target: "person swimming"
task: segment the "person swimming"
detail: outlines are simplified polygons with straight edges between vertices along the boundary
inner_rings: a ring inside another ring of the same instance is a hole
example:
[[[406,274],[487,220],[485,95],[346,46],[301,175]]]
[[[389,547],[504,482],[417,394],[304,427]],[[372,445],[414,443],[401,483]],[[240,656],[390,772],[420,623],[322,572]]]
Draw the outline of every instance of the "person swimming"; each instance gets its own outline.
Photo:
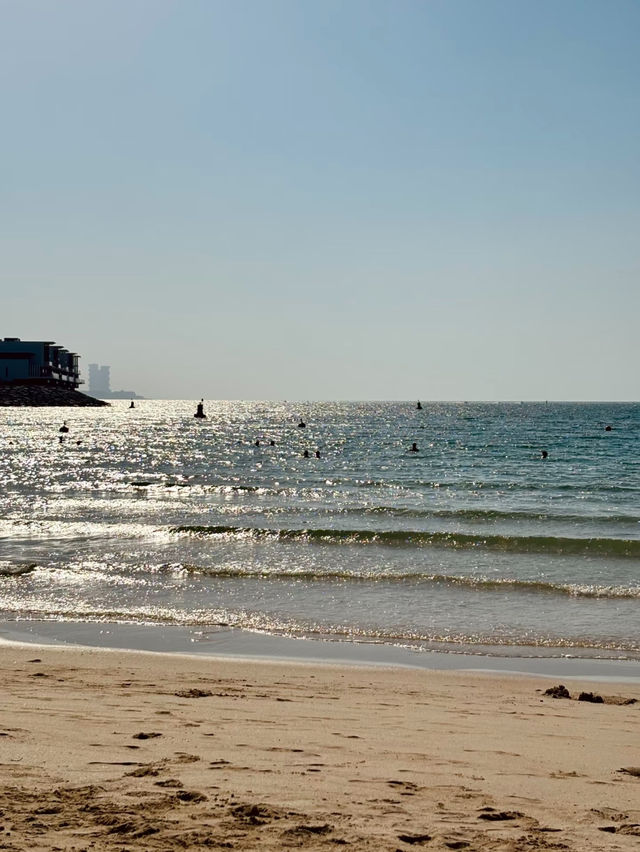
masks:
[[[309,450],[305,449],[303,455],[304,458],[310,458]]]
[[[409,450],[409,452],[415,452],[413,453],[419,452],[419,450],[416,442],[414,442]]]
[[[422,405],[420,401],[418,401],[416,406],[417,410],[422,410]]]
[[[298,424],[298,428],[304,428],[306,427],[306,423],[301,419],[299,423]]]
[[[320,451],[318,450],[316,450],[315,455],[315,457],[319,459],[321,456]]]
[[[63,420],[63,425],[59,428],[59,432],[62,433],[68,433],[69,431],[69,429],[66,424],[66,419],[64,422]]]
[[[134,401],[132,399],[129,408],[130,409],[134,409],[135,407]]]
[[[548,457],[548,453],[546,450],[542,450],[541,453],[541,458],[543,459],[547,459]]]

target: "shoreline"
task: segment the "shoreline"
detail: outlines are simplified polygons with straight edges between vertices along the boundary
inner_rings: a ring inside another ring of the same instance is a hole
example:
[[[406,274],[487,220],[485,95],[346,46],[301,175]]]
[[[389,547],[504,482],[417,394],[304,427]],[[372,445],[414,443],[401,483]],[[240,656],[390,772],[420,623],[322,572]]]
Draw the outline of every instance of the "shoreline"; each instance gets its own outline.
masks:
[[[640,661],[580,656],[568,652],[552,656],[535,648],[529,649],[530,655],[524,655],[525,648],[518,649],[508,646],[503,653],[423,650],[381,643],[351,642],[278,636],[251,632],[235,628],[199,629],[176,626],[160,626],[89,622],[0,621],[0,643],[21,643],[45,647],[104,648],[125,652],[145,652],[225,659],[363,667],[390,667],[433,671],[472,672],[499,675],[576,679],[603,682],[640,683]]]
[[[639,779],[632,773],[640,709],[640,683],[601,691],[608,697],[638,702],[596,704],[545,696],[545,683],[534,677],[396,667],[334,665],[96,649],[91,648],[1,644],[3,696],[0,798],[3,849],[114,852],[142,848],[159,852],[188,849],[280,850],[294,848],[320,852],[339,845],[368,852],[417,849],[528,852],[545,849],[593,852],[637,849],[640,826]],[[569,686],[574,699],[580,685]]]

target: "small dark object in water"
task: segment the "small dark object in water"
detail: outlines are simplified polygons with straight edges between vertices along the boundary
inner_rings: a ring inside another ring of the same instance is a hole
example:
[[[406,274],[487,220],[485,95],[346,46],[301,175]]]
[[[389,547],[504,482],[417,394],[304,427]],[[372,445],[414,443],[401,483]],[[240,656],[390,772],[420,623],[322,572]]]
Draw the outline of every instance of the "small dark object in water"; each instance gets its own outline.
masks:
[[[321,456],[320,451],[318,450],[316,450],[315,455],[315,457],[319,459]]]
[[[556,685],[558,686],[551,687],[545,690],[544,694],[554,698],[565,699],[570,699],[570,693],[564,685]]]
[[[418,401],[416,406],[417,410],[422,410],[422,406],[420,401]]]
[[[303,455],[304,458],[310,458],[309,451],[305,449]]]
[[[260,445],[260,440],[256,440],[254,443],[254,446],[259,447]]]
[[[419,452],[416,441],[414,442],[411,447],[409,451],[410,452]]]
[[[542,450],[541,453],[541,458],[544,459],[548,458],[548,453],[546,450]]]
[[[60,427],[59,432],[62,433],[68,433],[69,431],[69,429],[66,424],[66,421],[64,421],[62,426]]]
[[[274,440],[270,440],[270,446],[275,446],[275,442]]]
[[[195,414],[194,415],[195,418],[206,418],[206,414],[204,413],[203,406],[203,399],[201,399],[200,403],[197,404],[197,409]]]
[[[304,428],[306,427],[306,423],[302,420],[300,420],[300,421],[298,424],[298,428]]]
[[[604,703],[603,697],[597,694],[590,692],[581,692],[578,697],[577,701],[584,701],[594,703]]]
[[[612,431],[612,427],[609,425],[608,424],[605,428],[605,431]]]

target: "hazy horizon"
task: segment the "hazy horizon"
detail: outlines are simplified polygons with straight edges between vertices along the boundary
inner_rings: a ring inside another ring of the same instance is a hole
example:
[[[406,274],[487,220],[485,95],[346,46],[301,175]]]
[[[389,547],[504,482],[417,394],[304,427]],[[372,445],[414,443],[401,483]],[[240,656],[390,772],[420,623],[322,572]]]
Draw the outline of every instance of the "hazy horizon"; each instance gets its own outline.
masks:
[[[66,0],[5,0],[0,33],[4,129],[0,144],[6,174],[2,197],[0,336],[53,340],[79,354],[83,378],[92,362],[111,365],[111,386],[151,398],[502,401],[633,401],[640,398],[638,362],[640,178],[638,102],[640,7],[636,2],[488,0],[355,0],[236,2],[232,0]]]

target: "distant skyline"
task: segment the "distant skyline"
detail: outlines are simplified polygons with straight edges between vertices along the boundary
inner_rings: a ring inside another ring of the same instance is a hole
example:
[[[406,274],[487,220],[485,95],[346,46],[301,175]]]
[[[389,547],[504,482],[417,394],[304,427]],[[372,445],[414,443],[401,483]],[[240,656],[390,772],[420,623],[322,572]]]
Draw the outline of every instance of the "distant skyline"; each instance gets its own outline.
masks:
[[[3,191],[0,195],[0,336],[53,340],[78,353],[87,390],[89,363],[110,363],[114,383],[150,398],[236,399],[639,400],[640,232],[640,4],[635,0],[538,0],[323,0],[317,4],[298,0],[0,0]]]

